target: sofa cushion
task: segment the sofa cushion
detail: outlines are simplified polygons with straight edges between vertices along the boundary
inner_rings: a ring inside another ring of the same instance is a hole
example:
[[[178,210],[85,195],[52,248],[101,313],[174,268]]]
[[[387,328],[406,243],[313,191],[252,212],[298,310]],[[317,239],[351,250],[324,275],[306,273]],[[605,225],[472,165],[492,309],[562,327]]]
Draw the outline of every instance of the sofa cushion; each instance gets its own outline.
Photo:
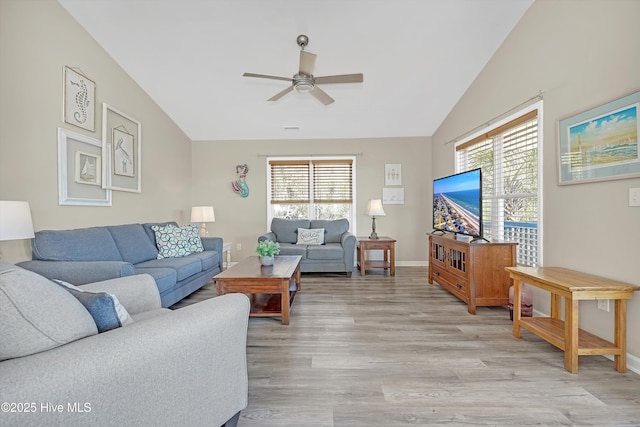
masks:
[[[317,229],[313,229],[297,228],[297,239],[296,244],[318,245],[322,245],[325,243],[324,238],[325,230],[322,228]]]
[[[299,245],[290,243],[280,243],[280,251],[279,255],[297,255],[302,257],[302,259],[307,259],[307,245],[302,245],[304,244]]]
[[[118,328],[125,325],[133,323],[133,321],[125,308],[120,303],[116,296],[105,292],[91,292],[83,290],[69,283],[54,278],[54,282],[61,286],[77,299],[82,304],[92,317],[97,327],[99,333]]]
[[[136,264],[148,260],[157,258],[158,250],[154,242],[151,241],[141,224],[125,224],[127,225],[108,226],[107,228],[111,234],[123,260],[132,264]]]
[[[157,259],[183,257],[198,252],[202,252],[204,249],[198,233],[199,227],[194,224],[179,226],[170,225],[162,226],[152,226],[151,229],[155,232],[156,240],[156,245],[158,249]]]
[[[340,243],[330,243],[325,245],[308,246],[307,253],[307,258],[317,260],[344,260],[344,250]]]
[[[98,333],[95,322],[80,302],[69,293],[51,281],[37,274],[9,264],[0,264],[0,360],[25,356],[51,349],[82,338]]]
[[[196,253],[190,255],[189,257],[199,259],[201,263],[201,271],[207,270],[215,266],[219,266],[220,262],[220,254],[216,251],[211,251],[205,250],[204,252]]]
[[[192,256],[188,256],[186,257],[168,258],[145,261],[145,262],[135,265],[136,271],[140,268],[157,268],[157,267],[174,269],[176,272],[176,279],[178,282],[202,271],[202,264],[199,258]]]
[[[167,291],[175,287],[177,282],[177,274],[176,270],[172,268],[152,267],[142,267],[138,264],[135,268],[137,274],[148,274],[152,276],[155,281],[158,288],[160,295]]]
[[[44,230],[36,232],[32,244],[33,259],[52,261],[123,261],[120,253],[110,233],[106,227],[92,227],[83,229],[67,230]]]
[[[349,230],[349,221],[343,217],[342,219],[332,220],[311,220],[309,228],[325,228],[325,243],[340,243],[342,234]]]
[[[271,231],[275,234],[277,243],[296,243],[297,239],[297,235],[296,232],[298,228],[309,228],[310,221],[306,219],[295,220],[278,218],[272,218]]]

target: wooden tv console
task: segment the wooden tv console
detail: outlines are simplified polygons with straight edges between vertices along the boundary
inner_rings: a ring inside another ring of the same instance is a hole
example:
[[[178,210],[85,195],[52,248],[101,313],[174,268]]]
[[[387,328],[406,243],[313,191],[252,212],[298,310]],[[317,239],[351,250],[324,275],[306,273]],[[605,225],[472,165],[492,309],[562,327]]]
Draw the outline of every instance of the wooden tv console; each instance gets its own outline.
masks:
[[[429,272],[428,281],[431,285],[434,281],[467,304],[469,313],[476,314],[476,306],[506,306],[509,302],[509,288],[512,284],[510,276],[505,267],[516,266],[516,242],[499,242],[495,243],[467,242],[456,240],[454,235],[449,234],[439,235],[430,234],[429,239]]]

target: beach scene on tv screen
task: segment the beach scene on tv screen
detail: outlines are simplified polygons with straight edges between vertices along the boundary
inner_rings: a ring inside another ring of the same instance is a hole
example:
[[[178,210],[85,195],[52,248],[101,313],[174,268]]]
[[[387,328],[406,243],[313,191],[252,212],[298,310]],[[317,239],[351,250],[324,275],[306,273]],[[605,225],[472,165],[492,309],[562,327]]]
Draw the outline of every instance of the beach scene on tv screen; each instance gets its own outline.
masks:
[[[434,204],[433,209],[434,229],[476,236],[480,236],[480,185],[479,172],[456,175],[434,181]]]

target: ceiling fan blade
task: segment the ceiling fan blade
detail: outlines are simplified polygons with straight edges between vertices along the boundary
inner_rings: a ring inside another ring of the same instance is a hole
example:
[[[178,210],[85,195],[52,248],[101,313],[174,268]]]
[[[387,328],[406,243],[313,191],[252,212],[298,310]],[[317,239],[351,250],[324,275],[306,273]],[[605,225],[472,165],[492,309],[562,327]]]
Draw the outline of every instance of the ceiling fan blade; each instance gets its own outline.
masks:
[[[269,101],[274,101],[278,100],[290,92],[293,91],[293,86],[290,86],[278,93],[272,97],[267,100]]]
[[[316,55],[312,53],[301,50],[300,55],[300,60],[299,73],[304,74],[310,76],[312,75],[315,64],[316,59]]]
[[[316,85],[312,91],[310,93],[325,105],[328,105],[334,102],[334,98],[333,100],[327,93],[322,90]]]
[[[245,77],[249,77],[262,78],[280,80],[287,81],[291,82],[293,80],[290,78],[268,75],[249,73],[244,73],[243,76]]]
[[[328,76],[318,77],[314,77],[315,83],[320,84],[343,83],[359,83],[363,82],[363,73],[357,74],[351,74]]]

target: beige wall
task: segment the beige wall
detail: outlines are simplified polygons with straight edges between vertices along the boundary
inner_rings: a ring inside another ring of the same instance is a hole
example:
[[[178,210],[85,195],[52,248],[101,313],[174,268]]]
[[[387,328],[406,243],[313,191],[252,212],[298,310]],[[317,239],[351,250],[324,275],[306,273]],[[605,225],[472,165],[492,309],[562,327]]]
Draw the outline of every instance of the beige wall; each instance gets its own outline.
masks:
[[[453,172],[453,144],[444,145],[450,140],[506,111],[544,90],[543,134],[544,266],[561,266],[640,285],[638,272],[640,232],[640,207],[628,207],[628,188],[640,187],[639,178],[565,186],[557,186],[557,121],[566,116],[595,106],[640,88],[640,32],[637,22],[640,11],[640,2],[619,0],[609,1],[560,1],[536,0],[529,10],[433,137],[433,176],[440,176]],[[613,338],[613,314],[597,310],[595,302],[582,302],[580,321],[581,327],[609,339]],[[628,352],[640,358],[640,293],[636,293],[628,308]],[[537,292],[533,308],[549,313],[548,296]],[[640,369],[640,359],[632,360]]]
[[[430,213],[427,207],[431,199],[431,172],[430,137],[417,138],[354,139],[338,140],[235,141],[207,142],[194,142],[192,155],[193,167],[192,179],[194,204],[214,205],[216,222],[208,226],[210,234],[223,236],[225,240],[233,242],[232,258],[236,261],[253,255],[258,235],[268,230],[267,217],[266,156],[356,155],[356,235],[369,235],[371,231],[371,220],[364,213],[368,199],[381,198],[384,185],[384,163],[398,163],[402,165],[402,182],[405,192],[405,205],[384,205],[386,216],[376,220],[378,234],[391,236],[397,239],[396,258],[400,265],[425,264],[428,256],[425,233],[431,231]],[[232,191],[231,184],[236,178],[235,165],[245,163],[250,167],[246,180],[250,189],[250,196],[244,199]],[[239,242],[243,249],[238,252],[236,246]]]
[[[58,3],[52,0],[26,1],[0,0],[0,141],[0,200],[25,200],[30,202],[35,229],[61,229],[97,225],[173,219],[182,222],[191,204],[191,144],[190,140]],[[59,206],[57,184],[57,128],[61,127],[101,139],[102,107],[103,101],[142,122],[142,193],[113,192],[113,207]],[[64,123],[62,119],[63,65],[80,68],[96,85],[96,131],[92,132]],[[30,258],[30,249],[27,241],[0,242],[7,261],[17,261]]]

